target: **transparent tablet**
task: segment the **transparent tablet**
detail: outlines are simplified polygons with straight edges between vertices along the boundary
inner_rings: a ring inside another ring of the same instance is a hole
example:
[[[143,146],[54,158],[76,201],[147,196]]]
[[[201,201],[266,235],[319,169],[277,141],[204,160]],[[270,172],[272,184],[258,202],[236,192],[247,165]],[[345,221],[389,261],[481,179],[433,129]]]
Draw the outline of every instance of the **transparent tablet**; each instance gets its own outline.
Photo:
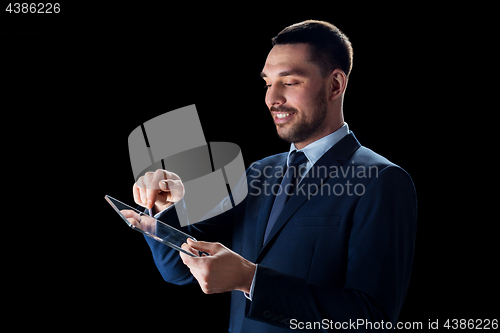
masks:
[[[196,258],[196,255],[181,248],[182,244],[187,242],[187,238],[190,238],[196,241],[196,239],[189,235],[160,221],[129,206],[107,195],[104,197],[108,202],[126,223],[129,227],[170,247],[178,251],[182,252]]]

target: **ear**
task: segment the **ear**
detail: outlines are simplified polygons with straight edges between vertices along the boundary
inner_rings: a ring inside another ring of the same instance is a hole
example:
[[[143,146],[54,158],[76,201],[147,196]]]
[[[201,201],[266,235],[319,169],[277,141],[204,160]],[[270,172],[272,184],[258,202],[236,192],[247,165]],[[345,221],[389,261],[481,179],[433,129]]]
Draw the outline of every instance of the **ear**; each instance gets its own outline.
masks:
[[[329,96],[329,100],[333,100],[337,99],[341,97],[345,91],[347,83],[347,78],[344,72],[340,69],[336,69],[330,73],[329,79],[330,85]]]

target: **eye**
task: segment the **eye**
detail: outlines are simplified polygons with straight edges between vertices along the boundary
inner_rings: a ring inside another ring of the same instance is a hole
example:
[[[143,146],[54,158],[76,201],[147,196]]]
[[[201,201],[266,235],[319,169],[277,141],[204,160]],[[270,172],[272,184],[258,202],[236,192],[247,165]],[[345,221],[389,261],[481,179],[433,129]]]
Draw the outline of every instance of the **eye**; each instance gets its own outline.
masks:
[[[293,86],[297,84],[298,83],[284,83],[285,86]]]
[[[270,88],[271,86],[271,84],[267,84],[263,87],[266,89]]]

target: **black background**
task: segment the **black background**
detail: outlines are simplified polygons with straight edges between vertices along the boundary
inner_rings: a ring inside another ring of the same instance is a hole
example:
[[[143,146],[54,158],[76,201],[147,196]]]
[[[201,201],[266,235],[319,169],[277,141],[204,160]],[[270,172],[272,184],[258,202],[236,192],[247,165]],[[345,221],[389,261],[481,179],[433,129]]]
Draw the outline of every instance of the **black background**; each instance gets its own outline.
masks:
[[[462,70],[471,41],[480,29],[467,19],[467,10],[436,11],[425,6],[384,7],[376,5],[347,8],[333,4],[330,8],[312,3],[275,7],[266,4],[196,5],[181,6],[149,4],[61,4],[61,14],[9,14],[2,10],[2,96],[5,179],[9,210],[27,219],[8,219],[10,227],[2,234],[9,254],[6,263],[14,283],[22,283],[23,295],[12,300],[12,310],[42,314],[38,322],[57,326],[58,319],[74,317],[73,325],[110,328],[123,323],[131,327],[163,329],[185,322],[188,332],[209,327],[214,331],[226,331],[229,314],[229,294],[204,295],[197,285],[179,287],[164,282],[155,267],[148,247],[139,234],[127,229],[103,199],[107,194],[132,204],[133,177],[128,154],[127,137],[134,128],[153,117],[190,104],[196,104],[207,141],[232,141],[241,147],[246,167],[259,158],[288,150],[289,145],[279,140],[264,102],[264,83],[259,75],[271,46],[270,39],[286,26],[309,18],[333,22],[350,38],[354,49],[354,65],[345,97],[344,112],[346,121],[361,143],[403,167],[413,178],[418,194],[418,231],[412,280],[399,321],[440,321],[441,327],[447,319],[498,319],[498,272],[495,268],[498,254],[495,235],[496,219],[485,210],[493,204],[490,179],[495,178],[494,161],[476,158],[491,148],[477,121],[471,121],[471,103],[476,100],[468,88],[474,80]],[[52,299],[60,305],[48,305]]]

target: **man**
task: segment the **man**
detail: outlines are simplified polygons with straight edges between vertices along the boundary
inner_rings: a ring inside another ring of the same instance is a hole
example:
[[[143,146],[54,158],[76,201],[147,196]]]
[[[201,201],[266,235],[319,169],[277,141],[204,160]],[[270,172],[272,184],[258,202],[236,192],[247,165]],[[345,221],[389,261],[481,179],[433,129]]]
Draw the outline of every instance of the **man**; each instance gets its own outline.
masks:
[[[205,293],[231,292],[230,332],[282,332],[292,329],[313,329],[326,331],[336,329],[390,329],[396,323],[408,284],[412,266],[416,227],[416,195],[412,181],[406,172],[383,157],[360,145],[343,119],[343,99],[352,65],[352,48],[348,38],[333,25],[319,21],[305,21],[286,28],[276,36],[261,75],[266,82],[267,90],[265,101],[281,138],[291,143],[290,151],[265,158],[252,164],[247,171],[248,195],[238,206],[209,219],[189,226],[185,230],[201,241],[189,241],[182,247],[196,254],[207,252],[198,258],[180,254],[158,242],[147,239],[157,267],[166,281],[178,284],[198,283]],[[134,184],[133,192],[136,203],[153,211],[160,220],[180,228],[173,204],[182,205],[184,190],[181,178],[165,169],[153,173],[147,173]]]

